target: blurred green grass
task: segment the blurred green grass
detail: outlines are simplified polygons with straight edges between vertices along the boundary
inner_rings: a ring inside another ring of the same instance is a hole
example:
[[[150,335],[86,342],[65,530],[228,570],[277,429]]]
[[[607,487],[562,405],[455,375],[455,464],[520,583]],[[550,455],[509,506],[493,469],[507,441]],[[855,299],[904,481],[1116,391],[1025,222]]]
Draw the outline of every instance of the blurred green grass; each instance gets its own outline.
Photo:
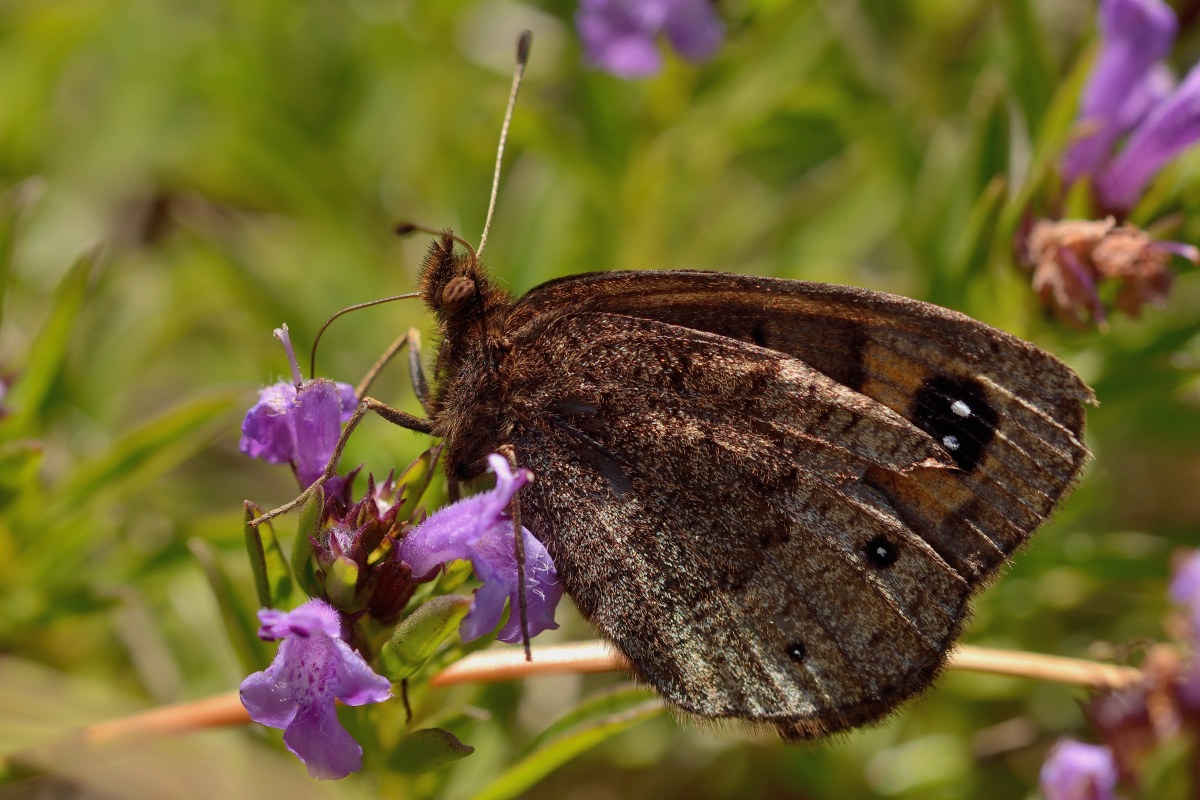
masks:
[[[1100,334],[1066,331],[1044,320],[1011,256],[1010,236],[1027,195],[1065,135],[1092,31],[1091,3],[922,1],[722,2],[730,36],[715,62],[699,69],[675,62],[655,80],[629,83],[582,68],[568,3],[348,0],[179,3],[130,0],[11,0],[0,7],[0,179],[11,236],[0,341],[0,375],[17,373],[6,435],[40,447],[0,453],[0,653],[63,676],[63,696],[0,721],[4,753],[110,711],[65,702],[86,687],[125,709],[230,691],[243,677],[188,540],[207,542],[251,599],[239,528],[244,496],[268,505],[291,497],[291,478],[237,454],[237,424],[259,385],[287,370],[270,330],[286,320],[301,347],[336,308],[413,288],[425,241],[390,236],[397,220],[451,227],[471,241],[480,234],[516,32],[534,28],[533,59],[514,125],[487,263],[518,294],[551,277],[590,269],[696,267],[850,283],[937,301],[1036,341],[1074,364],[1099,394],[1088,432],[1097,459],[1077,493],[978,604],[967,641],[1086,657],[1160,635],[1170,552],[1198,539],[1200,279],[1183,273],[1168,308]],[[952,675],[885,725],[802,748],[657,719],[637,725],[546,778],[531,797],[1015,797],[1031,793],[1043,753],[1058,732],[1080,725],[1076,690],[995,677]],[[538,730],[612,678],[566,679],[449,691],[440,703],[469,702],[493,714],[453,728],[477,753],[412,789],[465,798],[516,761]],[[368,772],[336,786],[312,783],[258,731],[205,734],[225,797],[254,790],[267,768],[300,797],[387,790],[393,779]],[[374,309],[338,323],[323,342],[318,370],[354,382],[398,332],[430,322],[416,303]],[[427,443],[373,420],[346,458],[380,473],[409,462]],[[1180,212],[1177,239],[1200,243],[1198,157],[1188,157],[1166,178],[1162,213]],[[403,369],[394,369],[375,393],[417,412]],[[22,671],[0,689],[0,710],[42,685]],[[165,747],[139,768],[200,774]],[[98,244],[96,264],[67,270]],[[1196,36],[1185,30],[1182,68]],[[588,635],[577,622],[564,638]]]

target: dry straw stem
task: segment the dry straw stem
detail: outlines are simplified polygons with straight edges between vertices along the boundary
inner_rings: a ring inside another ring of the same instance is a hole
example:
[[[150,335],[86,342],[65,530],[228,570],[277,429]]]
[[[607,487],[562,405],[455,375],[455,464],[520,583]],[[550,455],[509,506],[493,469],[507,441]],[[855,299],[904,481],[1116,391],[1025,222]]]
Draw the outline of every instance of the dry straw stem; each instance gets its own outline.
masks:
[[[625,661],[604,643],[596,641],[533,648],[533,662],[526,662],[522,648],[495,648],[470,655],[450,665],[432,678],[430,685],[436,687],[472,682],[492,682],[555,674],[573,674],[622,670],[626,668]],[[1006,675],[1076,685],[1095,690],[1114,689],[1137,682],[1143,677],[1139,669],[1055,656],[962,645],[952,655],[949,666],[955,669]],[[197,701],[162,707],[88,726],[61,741],[73,745],[98,745],[127,737],[165,735],[250,722],[236,692]]]
[[[431,680],[431,686],[444,686],[458,683],[502,681],[550,674],[602,672],[628,669],[627,663],[604,642],[594,641],[534,648],[532,661],[527,663],[520,648],[494,648],[470,655],[448,666]],[[1005,675],[1076,685],[1095,690],[1114,689],[1137,682],[1143,676],[1139,669],[1071,658],[966,645],[960,645],[951,656],[949,666],[954,669]]]

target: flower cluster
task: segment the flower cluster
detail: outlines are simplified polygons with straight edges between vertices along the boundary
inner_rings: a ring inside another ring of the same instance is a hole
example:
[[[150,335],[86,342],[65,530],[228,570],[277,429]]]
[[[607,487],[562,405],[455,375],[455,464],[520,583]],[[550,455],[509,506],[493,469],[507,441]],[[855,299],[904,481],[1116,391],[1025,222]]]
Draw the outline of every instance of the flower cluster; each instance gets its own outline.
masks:
[[[664,35],[675,50],[686,59],[698,62],[711,58],[724,38],[724,26],[709,0],[581,0],[576,19],[576,25],[588,60],[601,69],[623,78],[639,78],[654,75],[662,69],[663,59],[656,40]]]
[[[1200,250],[1187,244],[1158,241],[1125,219],[1159,171],[1200,138],[1200,67],[1194,68],[1178,87],[1162,59],[1170,52],[1179,25],[1173,11],[1163,0],[1101,0],[1099,12],[1100,46],[1080,101],[1076,136],[1058,165],[1066,189],[1087,178],[1098,220],[1038,220],[1025,229],[1021,256],[1034,269],[1033,286],[1043,301],[1061,320],[1080,327],[1090,322],[1103,327],[1107,317],[1102,294],[1112,293],[1114,308],[1135,318],[1144,306],[1162,306],[1173,282],[1172,255],[1200,262]]]
[[[1194,551],[1179,559],[1169,593],[1184,614],[1180,634],[1190,653],[1182,658],[1173,646],[1159,645],[1150,650],[1142,666],[1143,677],[1138,683],[1095,697],[1086,708],[1086,716],[1103,744],[1088,745],[1066,739],[1053,749],[1041,773],[1042,790],[1047,800],[1110,800],[1116,797],[1117,785],[1136,786],[1147,762],[1163,744],[1179,740],[1186,733],[1190,742],[1200,733],[1200,616],[1200,551]]]
[[[1038,220],[1032,227],[1026,240],[1028,256],[1034,266],[1033,287],[1041,299],[1063,321],[1081,327],[1090,320],[1100,326],[1105,325],[1107,314],[1099,292],[1101,285],[1107,282],[1117,286],[1114,307],[1132,317],[1138,317],[1144,306],[1160,307],[1165,304],[1174,277],[1168,262],[1173,255],[1200,262],[1200,251],[1194,246],[1156,240],[1144,231],[1128,223],[1118,225],[1112,217],[1102,220]]]
[[[425,482],[412,479],[421,463],[430,470],[437,457],[432,451],[397,478],[391,475],[380,484],[368,475],[366,493],[355,503],[350,499],[356,471],[325,481],[326,494],[317,525],[302,544],[311,548],[311,599],[291,612],[262,609],[260,638],[281,641],[272,665],[243,682],[241,699],[255,721],[284,730],[284,742],[317,778],[340,778],[362,767],[362,749],[337,721],[335,699],[349,705],[381,702],[390,696],[390,680],[378,674],[362,653],[375,652],[403,617],[419,583],[434,579],[443,565],[456,560],[470,561],[481,584],[459,629],[464,641],[495,631],[508,607],[509,618],[497,636],[508,643],[522,640],[520,605],[524,599],[529,637],[555,627],[554,612],[562,593],[554,566],[543,545],[522,527],[524,584],[516,557],[517,532],[509,511],[519,490],[534,477],[526,470],[513,471],[501,455],[488,457],[497,486],[438,511],[415,528],[409,521]],[[292,465],[303,490],[322,477],[334,458],[342,427],[357,404],[350,387],[321,379],[302,381],[285,327],[276,331],[293,366],[294,381],[266,387],[244,420],[241,450],[250,456]]]

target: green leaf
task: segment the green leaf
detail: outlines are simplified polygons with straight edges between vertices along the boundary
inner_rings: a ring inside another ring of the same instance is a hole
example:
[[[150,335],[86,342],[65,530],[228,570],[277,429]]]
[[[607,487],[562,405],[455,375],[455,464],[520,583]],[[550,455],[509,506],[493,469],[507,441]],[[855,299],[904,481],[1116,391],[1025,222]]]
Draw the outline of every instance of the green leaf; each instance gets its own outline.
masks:
[[[404,736],[387,758],[387,766],[393,770],[405,774],[416,774],[433,771],[444,767],[473,753],[474,748],[461,742],[453,733],[440,728],[429,728],[413,731]]]
[[[216,599],[224,626],[240,664],[247,673],[260,670],[267,661],[264,644],[258,637],[254,614],[239,600],[235,585],[221,565],[214,549],[204,540],[193,538],[188,540],[188,546],[197,560]]]
[[[263,513],[261,508],[246,500],[245,505],[244,535],[260,606],[275,608],[291,608],[294,583],[289,567],[270,520],[257,526],[249,524]]]
[[[22,214],[26,207],[32,204],[33,196],[38,193],[32,189],[32,182],[28,182],[5,193],[0,199],[0,324],[3,320],[4,302],[13,265],[13,256]]]
[[[472,800],[502,800],[521,797],[541,779],[572,759],[642,721],[662,713],[663,705],[643,690],[626,690],[616,695],[605,695],[586,703],[550,728],[561,733],[552,737],[544,737],[540,745],[473,796]]]
[[[459,624],[469,611],[472,601],[472,597],[460,595],[444,595],[433,598],[420,606],[397,626],[392,636],[381,650],[380,663],[384,674],[394,681],[405,679],[419,670],[428,660],[447,637],[456,630]]]
[[[38,419],[70,346],[77,318],[85,300],[93,268],[99,256],[99,249],[93,249],[80,256],[68,271],[59,285],[49,314],[27,353],[19,380],[15,383],[7,399],[14,412],[0,427],[10,436],[36,434]]]
[[[43,448],[41,441],[24,439],[0,444],[0,509],[7,507],[13,500],[31,487],[37,478],[38,470],[42,462]]]
[[[434,594],[445,594],[455,591],[469,579],[473,572],[473,568],[470,562],[465,560],[455,560],[445,565],[443,574],[436,584],[434,590]]]
[[[240,400],[240,393],[225,392],[200,397],[184,402],[158,417],[122,435],[103,456],[75,470],[57,493],[60,504],[66,509],[75,509],[93,501],[100,495],[130,495],[138,485],[156,478],[183,462],[210,444],[217,430],[228,427],[227,414]]]
[[[356,592],[360,571],[356,562],[347,556],[338,556],[330,565],[325,578],[324,587],[329,603],[339,609],[346,611],[353,611],[356,607]]]
[[[647,703],[656,704],[661,711],[662,703],[650,690],[633,686],[621,686],[609,691],[599,693],[587,699],[555,721],[538,736],[534,743],[534,749],[563,735],[577,728],[586,728],[615,719],[630,713],[642,714]]]
[[[236,398],[231,393],[189,401],[119,438],[104,456],[76,469],[51,496],[52,505],[38,499],[38,494],[20,498],[14,515],[25,528],[31,528],[47,516],[58,520],[60,533],[52,539],[31,540],[25,553],[29,566],[50,582],[76,573],[92,556],[94,531],[87,519],[96,513],[95,505],[101,498],[134,496],[141,485],[157,478],[193,455],[210,442],[217,427],[225,425],[224,417]]]
[[[316,486],[301,507],[290,562],[293,574],[309,596],[317,596],[320,592],[313,565],[313,542],[317,540],[323,519],[325,495],[322,486]]]
[[[397,484],[405,488],[403,501],[397,513],[396,520],[408,520],[412,515],[434,476],[437,463],[443,447],[439,445],[430,448],[423,453],[396,478]]]

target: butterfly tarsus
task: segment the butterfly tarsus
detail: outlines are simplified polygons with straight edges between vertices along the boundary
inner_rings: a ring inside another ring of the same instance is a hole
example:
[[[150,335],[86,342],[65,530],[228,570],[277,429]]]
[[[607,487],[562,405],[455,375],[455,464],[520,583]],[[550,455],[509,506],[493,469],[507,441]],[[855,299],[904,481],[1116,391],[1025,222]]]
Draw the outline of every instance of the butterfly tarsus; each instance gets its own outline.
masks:
[[[526,661],[532,661],[528,617],[528,606],[525,591],[525,557],[523,535],[519,504],[515,497],[510,501],[510,510],[514,532],[514,556],[517,569],[518,607],[519,620],[524,651]],[[509,463],[510,467],[515,470],[518,466],[514,449],[509,445],[504,445],[499,448],[500,453]]]
[[[291,501],[259,516],[249,522],[251,526],[256,527],[295,508],[305,502],[317,488],[333,477],[351,435],[369,411],[396,425],[419,433],[432,434],[432,421],[414,416],[370,397],[363,397],[343,429],[323,473],[299,495]],[[407,335],[397,342],[401,344],[407,339]],[[364,378],[364,384],[370,382]]]

